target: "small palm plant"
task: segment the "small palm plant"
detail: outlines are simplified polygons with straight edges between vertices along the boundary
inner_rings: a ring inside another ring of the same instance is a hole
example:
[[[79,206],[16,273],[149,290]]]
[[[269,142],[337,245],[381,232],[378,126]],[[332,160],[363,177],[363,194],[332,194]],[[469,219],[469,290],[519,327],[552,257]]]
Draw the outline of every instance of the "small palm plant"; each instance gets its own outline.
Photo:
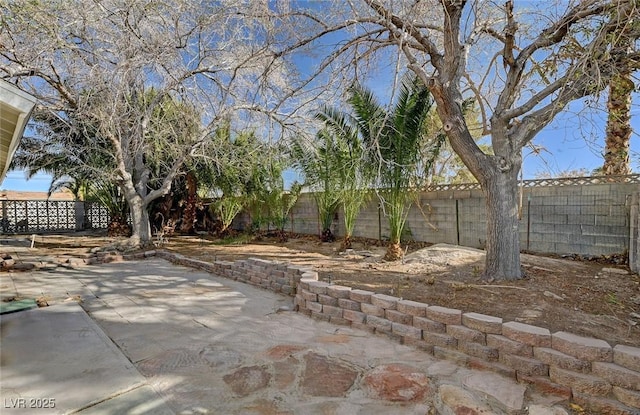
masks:
[[[313,191],[313,195],[318,211],[321,227],[321,237],[322,242],[334,241],[334,236],[330,228],[340,201],[338,173],[339,169],[339,152],[335,136],[329,129],[322,129],[317,133],[315,142],[311,142],[302,137],[297,137],[293,140],[290,151],[294,167],[299,169],[303,173],[306,185]]]
[[[242,211],[243,207],[244,199],[242,196],[224,194],[210,205],[211,210],[215,213],[221,222],[221,226],[219,230],[219,234],[224,236],[228,233],[231,225],[236,216]]]
[[[366,189],[370,181],[370,170],[364,158],[364,147],[359,135],[356,121],[353,117],[335,108],[326,107],[315,116],[323,122],[327,130],[327,134],[333,134],[335,144],[334,148],[336,164],[334,173],[338,184],[337,193],[340,205],[343,209],[344,227],[344,238],[340,248],[343,250],[351,248],[356,219],[362,207],[369,200],[370,192]]]
[[[433,145],[429,146],[432,150],[431,155],[419,155],[426,139],[424,124],[434,102],[427,88],[416,78],[405,77],[402,81],[400,91],[395,105],[389,111],[376,101],[371,91],[359,85],[354,85],[351,89],[350,103],[362,138],[368,150],[368,158],[371,164],[377,166],[377,170],[375,186],[390,227],[389,244],[385,257],[386,261],[401,259],[403,252],[400,245],[400,239],[403,232],[415,189],[415,179],[416,165],[431,163],[437,155],[442,140],[436,138]]]
[[[280,242],[287,242],[287,237],[285,230],[285,226],[289,219],[289,215],[291,210],[297,201],[302,189],[302,185],[296,182],[293,183],[288,191],[286,190],[283,176],[283,172],[288,162],[283,158],[271,159],[268,165],[268,174],[266,178],[262,199],[267,210],[267,217],[270,224],[274,224]]]

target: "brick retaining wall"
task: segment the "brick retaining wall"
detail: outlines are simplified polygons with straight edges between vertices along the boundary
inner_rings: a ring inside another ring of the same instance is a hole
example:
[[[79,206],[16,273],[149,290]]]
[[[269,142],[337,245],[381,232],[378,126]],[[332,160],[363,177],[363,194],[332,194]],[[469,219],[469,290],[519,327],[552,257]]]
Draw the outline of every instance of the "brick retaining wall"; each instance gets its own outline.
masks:
[[[294,303],[298,311],[315,319],[368,331],[426,351],[438,358],[446,359],[474,368],[491,370],[516,379],[546,394],[557,395],[598,413],[640,415],[640,348],[621,345],[612,346],[604,340],[582,337],[566,332],[551,333],[548,329],[512,321],[503,323],[502,318],[401,299],[391,296],[318,281],[318,274],[309,268],[253,258],[231,262],[227,261],[207,262],[160,250],[125,258],[132,259],[156,255],[181,265],[202,269],[216,275],[240,281],[294,297]]]
[[[257,286],[279,293],[295,296],[297,287],[301,278],[314,276],[317,280],[317,275],[308,268],[269,261],[257,258],[250,258],[246,260],[228,261],[218,261],[210,262],[198,260],[174,253],[162,250],[147,252],[147,256],[155,255],[180,265],[201,269],[213,274]]]

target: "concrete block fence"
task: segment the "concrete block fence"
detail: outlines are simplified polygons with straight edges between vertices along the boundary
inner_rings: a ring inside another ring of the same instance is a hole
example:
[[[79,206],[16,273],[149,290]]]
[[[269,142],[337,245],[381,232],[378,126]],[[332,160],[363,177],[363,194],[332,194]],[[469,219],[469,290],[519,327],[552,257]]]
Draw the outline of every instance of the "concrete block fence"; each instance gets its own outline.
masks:
[[[442,359],[447,359],[469,367],[493,371],[516,379],[543,393],[556,395],[597,413],[640,415],[640,348],[621,345],[612,346],[604,340],[579,336],[566,332],[551,333],[548,329],[512,321],[504,322],[502,318],[417,302],[391,296],[318,281],[318,274],[309,268],[254,258],[235,261],[201,261],[163,250],[125,256],[125,259],[137,259],[156,255],[181,265],[202,269],[216,275],[240,281],[294,297],[294,304],[297,311],[317,320],[365,330],[420,349]]]
[[[604,182],[577,184],[556,180],[558,185],[550,185],[525,187],[523,191],[522,212],[519,228],[521,248],[530,252],[564,254],[576,254],[592,256],[622,254],[633,250],[632,257],[637,259],[637,207],[632,213],[632,198],[639,193],[638,176],[630,176],[634,182],[608,183]],[[486,200],[481,190],[475,188],[463,190],[443,186],[420,194],[419,200],[420,206],[414,204],[408,213],[405,238],[431,243],[446,243],[483,249],[486,241]],[[356,220],[354,236],[386,240],[389,235],[388,222],[374,194],[371,201],[365,205]],[[305,234],[320,234],[316,203],[312,194],[306,193],[301,195],[291,211],[287,227],[288,231]],[[340,210],[332,226],[333,233],[339,237],[344,235],[343,214]],[[240,217],[234,225],[238,228],[247,227],[247,217]],[[636,238],[630,242],[630,231]]]

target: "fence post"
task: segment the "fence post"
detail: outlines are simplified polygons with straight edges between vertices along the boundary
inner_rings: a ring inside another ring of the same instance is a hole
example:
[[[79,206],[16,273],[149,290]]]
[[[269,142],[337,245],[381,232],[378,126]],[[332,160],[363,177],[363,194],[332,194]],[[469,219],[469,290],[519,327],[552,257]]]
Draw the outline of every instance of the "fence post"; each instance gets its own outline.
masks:
[[[459,201],[457,198],[455,201],[455,205],[456,225],[456,244],[460,246],[460,233],[459,214]]]
[[[6,234],[9,230],[9,221],[7,213],[7,204],[6,206],[7,201],[1,201],[2,205],[2,232]]]
[[[380,243],[382,240],[382,207],[380,201],[378,204],[378,239]]]
[[[639,231],[640,223],[640,193],[632,194],[630,210],[630,229],[629,252],[629,266],[632,271],[636,273],[640,271],[640,229]]]
[[[74,204],[75,227],[75,231],[81,231],[85,229],[85,203],[81,201],[75,201]]]

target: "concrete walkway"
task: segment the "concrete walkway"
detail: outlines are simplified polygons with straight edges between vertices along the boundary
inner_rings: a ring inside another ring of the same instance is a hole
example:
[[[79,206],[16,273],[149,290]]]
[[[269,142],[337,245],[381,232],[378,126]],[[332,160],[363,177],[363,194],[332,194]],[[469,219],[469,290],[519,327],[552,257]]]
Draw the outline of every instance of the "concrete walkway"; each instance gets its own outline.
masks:
[[[514,381],[491,372],[473,370],[433,358],[429,354],[359,330],[318,321],[283,309],[291,305],[291,298],[180,266],[155,258],[137,262],[126,262],[70,269],[0,274],[1,296],[45,297],[51,306],[2,316],[2,339],[0,377],[0,413],[163,414],[453,414],[567,414],[552,397],[536,395]],[[21,398],[55,399],[55,410],[12,409]],[[81,309],[75,300],[81,299]]]

